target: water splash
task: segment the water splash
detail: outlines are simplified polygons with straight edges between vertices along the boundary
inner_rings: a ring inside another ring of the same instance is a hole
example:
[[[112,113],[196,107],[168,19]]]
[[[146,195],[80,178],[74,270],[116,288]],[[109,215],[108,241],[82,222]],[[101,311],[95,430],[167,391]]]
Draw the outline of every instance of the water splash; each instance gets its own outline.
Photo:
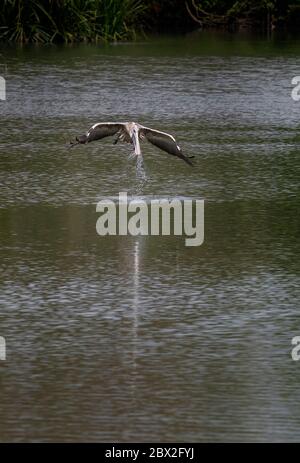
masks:
[[[143,157],[141,156],[137,156],[136,159],[135,177],[135,181],[131,188],[128,189],[128,194],[134,196],[143,194],[144,192],[145,187],[149,179],[144,166]],[[127,175],[131,178],[133,173],[131,170],[131,165],[130,167],[130,173],[128,170]]]
[[[144,166],[143,157],[141,156],[137,156],[136,171],[137,186],[136,187],[136,194],[142,194],[144,190],[144,188],[148,180],[147,174],[145,169]]]

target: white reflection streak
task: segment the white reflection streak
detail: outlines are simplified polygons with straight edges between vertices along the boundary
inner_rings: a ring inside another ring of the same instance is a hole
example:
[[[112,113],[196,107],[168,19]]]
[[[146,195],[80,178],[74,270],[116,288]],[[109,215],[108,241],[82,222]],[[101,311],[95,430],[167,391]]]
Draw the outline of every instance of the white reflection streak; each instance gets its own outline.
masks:
[[[132,345],[133,349],[132,353],[133,357],[132,385],[133,398],[135,398],[136,383],[137,369],[137,359],[138,337],[138,320],[139,298],[139,283],[140,261],[140,243],[137,239],[134,244],[133,265],[133,307],[132,305],[133,313],[132,340]]]

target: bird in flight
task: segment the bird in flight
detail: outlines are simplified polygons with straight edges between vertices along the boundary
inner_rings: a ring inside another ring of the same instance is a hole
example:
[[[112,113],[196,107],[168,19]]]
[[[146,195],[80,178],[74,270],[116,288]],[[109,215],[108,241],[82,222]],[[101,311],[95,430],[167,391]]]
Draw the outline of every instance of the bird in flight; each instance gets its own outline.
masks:
[[[125,122],[121,123],[109,122],[101,122],[95,124],[83,135],[76,137],[76,142],[70,142],[71,146],[72,147],[79,144],[84,144],[110,136],[116,135],[114,142],[115,145],[120,141],[130,143],[134,146],[134,154],[137,156],[141,156],[140,141],[146,139],[152,144],[156,146],[162,150],[183,160],[188,164],[192,166],[193,165],[189,157],[183,154],[174,137],[170,134],[146,127],[134,122]]]

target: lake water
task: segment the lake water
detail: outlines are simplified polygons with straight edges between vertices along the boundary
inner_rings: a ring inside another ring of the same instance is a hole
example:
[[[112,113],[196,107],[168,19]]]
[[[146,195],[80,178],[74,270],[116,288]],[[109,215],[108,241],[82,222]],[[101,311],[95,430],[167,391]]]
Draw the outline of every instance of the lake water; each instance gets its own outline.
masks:
[[[296,441],[300,439],[300,362],[291,360],[292,338],[300,334],[299,289],[300,262],[299,257],[300,103],[291,99],[291,79],[300,73],[300,41],[273,37],[269,40],[207,34],[178,39],[169,38],[150,40],[141,43],[99,46],[0,47],[0,74],[6,77],[6,101],[0,101],[1,126],[0,161],[0,335],[6,339],[6,361],[0,361],[0,441],[178,442],[209,441]],[[122,190],[135,197],[191,197],[205,200],[205,241],[201,247],[186,247],[182,236],[101,237],[96,234],[96,203],[102,198],[116,196]],[[145,177],[138,176],[134,160],[127,159],[131,150],[126,144],[113,146],[111,138],[69,150],[65,145],[95,122],[132,120],[174,134],[185,153],[196,156],[194,169],[144,142]]]

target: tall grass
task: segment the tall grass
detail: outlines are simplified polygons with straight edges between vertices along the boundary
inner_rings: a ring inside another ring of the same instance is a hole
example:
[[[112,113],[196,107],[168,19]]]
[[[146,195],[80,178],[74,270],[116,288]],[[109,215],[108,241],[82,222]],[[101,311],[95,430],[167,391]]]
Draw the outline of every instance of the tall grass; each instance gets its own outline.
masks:
[[[146,9],[145,3],[140,0],[2,0],[0,8],[0,39],[6,41],[25,42],[38,42],[42,43],[55,42],[93,41],[102,40],[108,41],[132,39],[141,28],[139,19]]]
[[[168,32],[183,32],[199,27],[199,22],[202,27],[221,24],[225,27],[247,21],[251,24],[266,23],[268,28],[283,24],[288,26],[299,24],[297,17],[297,5],[300,5],[300,0],[0,0],[0,40],[22,42],[39,42],[43,43],[54,42],[96,41],[102,40],[109,41],[134,39],[137,33],[144,29],[163,33]]]

